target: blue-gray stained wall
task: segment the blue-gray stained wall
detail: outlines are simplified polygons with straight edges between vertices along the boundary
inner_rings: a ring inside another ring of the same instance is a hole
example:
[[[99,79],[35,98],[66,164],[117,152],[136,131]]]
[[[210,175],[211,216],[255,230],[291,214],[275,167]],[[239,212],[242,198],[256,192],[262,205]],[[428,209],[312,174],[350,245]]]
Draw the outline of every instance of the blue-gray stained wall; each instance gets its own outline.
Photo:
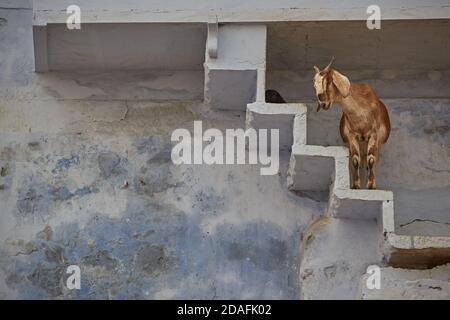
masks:
[[[285,175],[260,176],[258,166],[173,166],[170,157],[171,146],[170,135],[174,129],[182,127],[191,128],[194,119],[203,120],[204,127],[232,128],[244,126],[244,113],[208,113],[199,102],[184,103],[178,102],[150,103],[138,98],[152,95],[172,95],[181,100],[193,100],[195,89],[178,88],[184,83],[197,77],[195,73],[157,74],[127,73],[113,79],[108,74],[34,74],[30,9],[0,9],[0,66],[0,164],[1,168],[0,187],[1,218],[0,247],[0,298],[150,298],[298,298],[299,243],[302,231],[312,219],[323,211],[324,204],[295,196],[286,190]],[[66,269],[71,263],[81,267],[81,290],[71,291],[65,288]],[[282,157],[283,173],[287,165],[287,154]],[[133,87],[134,98],[123,86]]]
[[[155,299],[160,298],[214,299],[227,298],[300,298],[302,290],[299,285],[300,247],[303,230],[325,211],[325,202],[289,192],[286,188],[287,153],[281,155],[281,175],[260,176],[258,166],[239,165],[229,166],[174,166],[170,158],[170,135],[175,128],[192,128],[193,120],[203,120],[204,128],[235,128],[244,126],[245,114],[239,111],[231,112],[212,111],[202,104],[203,73],[195,70],[171,71],[134,70],[130,71],[73,72],[34,74],[31,25],[32,11],[25,0],[15,9],[0,9],[0,298],[110,298],[114,299],[141,298]],[[414,179],[421,179],[420,190],[426,190],[434,201],[433,190],[448,191],[449,115],[448,101],[424,100],[407,106],[407,102],[393,104],[392,115],[393,128],[391,144],[386,147],[386,168],[398,168],[393,177],[401,178],[410,190]],[[321,129],[333,130],[337,117],[336,111],[312,120],[312,130],[318,134],[318,140],[333,143],[337,140],[336,131],[328,134]],[[81,290],[68,290],[65,285],[67,265],[78,264],[81,269]],[[344,268],[326,269],[349,273],[358,255],[349,254]],[[343,285],[342,296],[352,295],[358,283],[353,282]],[[444,209],[432,219],[445,223]],[[412,156],[416,139],[423,150]],[[410,222],[409,218],[423,218],[406,214],[403,223]],[[395,179],[381,178],[382,183],[395,183]],[[433,167],[425,168],[424,159],[432,163]],[[383,178],[390,174],[380,168]],[[398,165],[400,155],[404,164]],[[360,276],[351,274],[349,280]],[[396,186],[401,192],[402,184]]]

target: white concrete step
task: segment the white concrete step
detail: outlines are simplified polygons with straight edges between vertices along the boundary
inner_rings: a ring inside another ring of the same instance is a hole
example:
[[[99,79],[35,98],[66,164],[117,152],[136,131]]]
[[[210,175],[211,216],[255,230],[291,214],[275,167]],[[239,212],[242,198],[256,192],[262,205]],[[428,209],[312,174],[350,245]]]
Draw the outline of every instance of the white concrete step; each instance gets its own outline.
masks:
[[[257,90],[264,87],[266,64],[266,47],[267,29],[265,25],[261,24],[230,24],[220,25],[216,22],[208,24],[208,33],[204,66],[205,72],[205,102],[213,108],[229,110],[243,110],[248,103],[263,99],[264,95],[264,91]]]

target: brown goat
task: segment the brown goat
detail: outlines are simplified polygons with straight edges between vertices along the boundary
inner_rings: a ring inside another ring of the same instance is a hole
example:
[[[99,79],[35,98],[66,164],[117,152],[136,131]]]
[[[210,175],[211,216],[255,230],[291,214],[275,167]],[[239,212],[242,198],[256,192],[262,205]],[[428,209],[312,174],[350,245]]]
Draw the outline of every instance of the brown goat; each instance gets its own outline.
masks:
[[[359,189],[361,185],[360,180],[359,168],[364,164],[368,170],[367,181],[367,189],[376,189],[375,167],[379,159],[379,152],[381,147],[388,139],[390,132],[390,122],[388,113],[385,105],[379,99],[374,91],[369,85],[360,83],[351,83],[348,78],[331,67],[333,59],[328,66],[321,71],[315,66],[314,86],[318,100],[318,105],[317,112],[321,109],[328,110],[334,101],[340,104],[343,112],[340,122],[340,133],[343,140],[349,147],[350,155],[350,164],[352,180],[352,188]],[[366,153],[367,158],[363,157]]]

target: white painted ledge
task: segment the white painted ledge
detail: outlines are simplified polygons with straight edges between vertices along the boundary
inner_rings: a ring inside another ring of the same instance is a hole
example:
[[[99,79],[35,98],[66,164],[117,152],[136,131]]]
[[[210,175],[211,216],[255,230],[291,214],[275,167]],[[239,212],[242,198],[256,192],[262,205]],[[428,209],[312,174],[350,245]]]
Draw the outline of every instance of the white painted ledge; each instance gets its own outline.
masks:
[[[185,22],[210,22],[213,16],[220,22],[264,22],[287,21],[325,21],[356,20],[365,21],[368,16],[366,12],[368,6],[374,4],[372,0],[344,0],[337,2],[333,0],[306,0],[302,1],[294,0],[249,0],[245,1],[225,0],[216,1],[206,0],[174,0],[170,1],[156,0],[143,1],[139,0],[114,1],[108,0],[79,0],[75,3],[81,7],[83,23],[139,23],[162,22],[170,23]],[[447,0],[435,0],[430,3],[418,0],[403,0],[399,1],[379,0],[376,4],[381,7],[382,19],[387,20],[412,19],[447,19],[450,15],[450,8]],[[34,21],[39,24],[44,23],[65,23],[67,18],[66,9],[69,5],[74,4],[73,0],[33,0]]]

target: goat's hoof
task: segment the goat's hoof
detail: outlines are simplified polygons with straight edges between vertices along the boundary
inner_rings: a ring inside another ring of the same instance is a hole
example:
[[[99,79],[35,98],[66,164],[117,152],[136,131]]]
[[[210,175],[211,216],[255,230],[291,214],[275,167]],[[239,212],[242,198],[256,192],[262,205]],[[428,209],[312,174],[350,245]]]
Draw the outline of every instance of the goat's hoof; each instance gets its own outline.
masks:
[[[367,189],[371,189],[372,190],[376,189],[376,184],[373,182],[369,182],[367,185]]]
[[[353,183],[352,188],[353,189],[360,189],[360,183]]]

